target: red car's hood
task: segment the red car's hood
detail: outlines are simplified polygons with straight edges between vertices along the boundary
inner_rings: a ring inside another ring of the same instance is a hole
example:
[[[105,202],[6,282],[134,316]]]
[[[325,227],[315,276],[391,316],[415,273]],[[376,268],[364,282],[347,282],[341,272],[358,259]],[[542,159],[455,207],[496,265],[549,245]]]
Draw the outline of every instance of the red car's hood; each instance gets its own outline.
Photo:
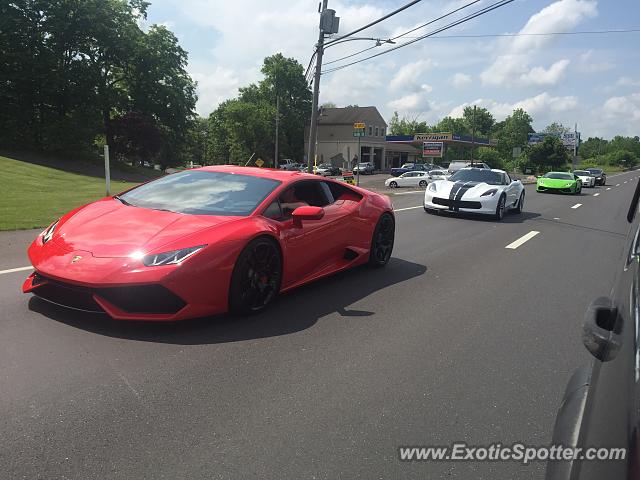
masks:
[[[55,232],[54,241],[67,250],[81,250],[90,252],[97,257],[126,257],[137,251],[150,252],[195,232],[238,219],[238,217],[224,216],[192,215],[161,211],[125,205],[116,200],[108,198],[88,205],[61,221]]]

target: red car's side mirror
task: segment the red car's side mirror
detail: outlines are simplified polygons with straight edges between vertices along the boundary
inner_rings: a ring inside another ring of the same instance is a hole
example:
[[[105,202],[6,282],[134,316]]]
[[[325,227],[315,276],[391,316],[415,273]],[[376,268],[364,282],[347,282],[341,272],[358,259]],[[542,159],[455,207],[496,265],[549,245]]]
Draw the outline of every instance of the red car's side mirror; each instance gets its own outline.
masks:
[[[300,206],[292,212],[293,221],[296,226],[301,226],[303,220],[319,220],[323,218],[325,213],[323,207],[311,206]]]

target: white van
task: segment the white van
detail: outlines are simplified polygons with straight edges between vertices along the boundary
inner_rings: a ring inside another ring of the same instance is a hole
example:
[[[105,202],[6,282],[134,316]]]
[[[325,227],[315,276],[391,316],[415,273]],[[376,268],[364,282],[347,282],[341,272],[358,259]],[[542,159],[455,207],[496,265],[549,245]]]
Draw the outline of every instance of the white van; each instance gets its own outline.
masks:
[[[448,170],[450,174],[454,173],[459,170],[463,168],[470,167],[488,169],[492,168],[485,163],[475,162],[472,164],[468,161],[454,161],[449,164]]]

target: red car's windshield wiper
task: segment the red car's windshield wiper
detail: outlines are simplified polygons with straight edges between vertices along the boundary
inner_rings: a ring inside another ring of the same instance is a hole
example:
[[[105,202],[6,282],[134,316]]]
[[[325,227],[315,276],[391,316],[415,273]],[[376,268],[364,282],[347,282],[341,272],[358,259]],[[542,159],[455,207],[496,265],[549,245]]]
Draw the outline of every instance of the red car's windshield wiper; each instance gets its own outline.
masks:
[[[119,201],[125,205],[128,206],[132,206],[131,203],[130,203],[119,196],[117,195],[113,197],[113,198]]]

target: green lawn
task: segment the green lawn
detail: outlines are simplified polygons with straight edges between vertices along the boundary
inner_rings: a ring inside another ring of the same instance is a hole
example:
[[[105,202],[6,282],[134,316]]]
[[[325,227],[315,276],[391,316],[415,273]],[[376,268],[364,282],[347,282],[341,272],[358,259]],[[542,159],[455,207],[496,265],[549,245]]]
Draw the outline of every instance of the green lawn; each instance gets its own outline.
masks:
[[[0,156],[0,230],[13,230],[45,227],[69,210],[105,196],[105,183],[103,179],[67,172],[47,167],[19,161]],[[136,184],[112,180],[111,189],[114,194],[127,189]]]

